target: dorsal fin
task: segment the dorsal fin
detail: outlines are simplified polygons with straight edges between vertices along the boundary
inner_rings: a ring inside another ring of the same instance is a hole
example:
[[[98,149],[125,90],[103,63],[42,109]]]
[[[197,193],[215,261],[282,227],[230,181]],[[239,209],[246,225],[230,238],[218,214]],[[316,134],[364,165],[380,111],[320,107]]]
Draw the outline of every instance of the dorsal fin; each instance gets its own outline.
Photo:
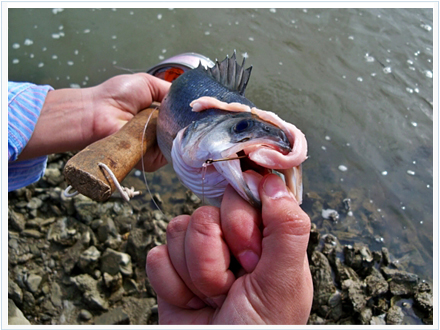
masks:
[[[244,57],[241,65],[238,64],[236,60],[236,54],[235,50],[230,59],[228,55],[224,60],[220,62],[216,61],[215,65],[211,68],[206,69],[200,64],[198,68],[203,68],[207,74],[223,85],[231,90],[238,91],[239,94],[244,96],[245,90],[249,80],[252,68],[252,66],[244,70],[245,59]]]

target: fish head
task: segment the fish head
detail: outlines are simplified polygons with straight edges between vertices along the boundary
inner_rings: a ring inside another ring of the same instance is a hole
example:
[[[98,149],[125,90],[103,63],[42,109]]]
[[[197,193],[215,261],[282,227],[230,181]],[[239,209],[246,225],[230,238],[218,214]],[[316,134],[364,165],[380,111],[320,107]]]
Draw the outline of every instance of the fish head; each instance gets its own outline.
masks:
[[[249,113],[229,113],[225,115],[209,117],[195,122],[188,126],[176,140],[173,147],[175,158],[173,162],[177,174],[184,184],[203,199],[211,201],[217,199],[210,195],[214,191],[218,194],[219,183],[224,181],[224,185],[231,184],[237,192],[241,196],[256,208],[262,207],[258,191],[258,183],[262,176],[272,172],[271,168],[259,165],[248,157],[253,151],[263,148],[270,149],[284,155],[290,153],[292,149],[291,143],[282,129]],[[190,175],[193,169],[198,169],[211,165],[209,171],[203,172],[203,181],[199,178]],[[219,206],[223,193],[218,196],[216,205]]]

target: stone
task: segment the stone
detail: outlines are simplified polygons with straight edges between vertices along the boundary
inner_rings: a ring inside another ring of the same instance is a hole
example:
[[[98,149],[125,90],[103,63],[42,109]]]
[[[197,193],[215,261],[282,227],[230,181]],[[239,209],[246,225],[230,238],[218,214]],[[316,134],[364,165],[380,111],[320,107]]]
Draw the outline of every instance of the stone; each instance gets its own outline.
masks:
[[[152,242],[152,238],[150,234],[146,230],[139,228],[134,228],[130,233],[127,243],[127,252],[132,258],[134,262],[140,262],[145,265],[146,256],[147,252],[147,248]]]
[[[378,316],[373,316],[370,321],[370,325],[386,325],[386,321],[385,320],[386,314],[382,314]]]
[[[94,323],[97,325],[113,325],[130,324],[129,321],[129,317],[124,311],[122,307],[117,307],[95,318]]]
[[[92,274],[99,263],[99,259],[101,256],[101,252],[94,246],[90,246],[89,248],[82,252],[80,256],[79,255],[78,265],[83,271],[89,274]]]
[[[117,273],[117,274],[113,276],[107,273],[103,273],[103,278],[105,286],[113,292],[117,291],[118,290],[122,287],[122,277],[121,273]]]
[[[21,305],[23,300],[23,292],[21,288],[15,282],[9,278],[8,279],[8,298],[12,299],[17,305]]]
[[[55,186],[64,181],[64,177],[61,174],[60,170],[57,168],[46,168],[43,178],[43,179],[47,181],[50,185]]]
[[[398,325],[402,324],[404,316],[404,314],[400,306],[394,305],[389,309],[387,314],[386,317],[386,324],[389,325]]]
[[[116,275],[119,271],[123,275],[130,277],[133,273],[131,259],[130,255],[128,254],[116,251],[110,248],[107,248],[102,255],[101,260],[101,265],[100,269],[103,274],[105,272],[111,275]]]
[[[374,268],[372,270],[372,274],[366,277],[365,281],[367,285],[367,290],[369,294],[369,295],[374,296],[385,294],[388,290],[389,286],[387,281],[384,278],[381,273]]]
[[[386,279],[389,283],[390,292],[394,295],[408,295],[412,294],[416,291],[418,283],[418,275],[401,270],[396,269],[392,269],[388,267],[381,267],[381,271]]]
[[[342,289],[348,291],[348,296],[353,306],[354,311],[358,313],[361,313],[364,308],[366,307],[367,298],[365,295],[361,282],[348,279],[349,280],[345,280],[342,284]]]
[[[373,316],[372,310],[370,308],[366,308],[361,311],[360,316],[361,323],[364,325],[369,325]]]
[[[58,283],[56,282],[52,282],[50,292],[50,298],[54,306],[57,307],[61,308],[62,306],[62,294],[61,289]]]
[[[90,233],[87,231],[85,231],[78,241],[72,246],[67,249],[62,263],[64,270],[68,273],[70,273],[73,269],[79,260],[82,253],[89,245],[90,241]]]
[[[26,282],[28,288],[32,293],[36,293],[37,292],[42,281],[42,277],[36,274],[30,274],[27,279]]]
[[[26,207],[32,210],[35,210],[41,207],[43,203],[44,202],[40,199],[36,197],[32,197],[30,201],[27,203]]]
[[[74,205],[76,212],[79,217],[79,220],[86,224],[90,224],[92,220],[98,217],[99,217],[99,207],[98,203],[91,200],[92,199],[85,198],[81,198],[83,199],[75,199],[74,201]]]
[[[105,242],[111,237],[117,237],[118,235],[118,231],[117,233],[116,227],[113,221],[110,217],[105,217],[107,218],[102,219],[103,221],[100,225],[97,230],[97,236],[99,241],[101,242]]]
[[[8,300],[8,325],[31,325],[31,324],[24,316],[22,312],[15,304],[13,300],[9,299]]]
[[[24,215],[20,213],[14,211],[10,208],[9,207],[8,216],[8,227],[9,227],[13,230],[20,232],[24,230],[26,224]]]
[[[103,311],[108,309],[108,303],[101,295],[98,288],[98,281],[94,279],[88,274],[83,274],[71,278],[71,282],[75,285],[78,290],[83,293],[83,301],[92,309]]]
[[[431,313],[433,310],[433,296],[431,292],[417,292],[414,296],[415,303],[417,307],[419,307],[423,312],[427,313]]]
[[[84,320],[87,321],[91,319],[92,319],[93,316],[92,313],[87,310],[83,309],[80,312],[79,317]]]
[[[33,229],[24,229],[20,234],[25,237],[37,238],[38,239],[42,237],[43,235],[40,231]]]
[[[310,267],[313,281],[314,291],[314,296],[312,310],[318,312],[320,316],[325,317],[329,311],[328,302],[329,300],[336,291],[336,288],[333,282],[331,267],[328,260],[323,253],[318,251],[314,251],[311,258]]]

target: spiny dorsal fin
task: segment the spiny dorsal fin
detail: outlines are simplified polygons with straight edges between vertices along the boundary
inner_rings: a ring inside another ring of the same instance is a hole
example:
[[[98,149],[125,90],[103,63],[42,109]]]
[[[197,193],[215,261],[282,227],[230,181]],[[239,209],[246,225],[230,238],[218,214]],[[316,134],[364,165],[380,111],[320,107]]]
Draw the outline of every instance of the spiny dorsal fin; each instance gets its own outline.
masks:
[[[252,66],[244,70],[245,59],[244,57],[241,65],[238,64],[236,60],[236,54],[235,50],[230,59],[228,55],[224,60],[220,62],[216,61],[215,65],[211,68],[207,68],[205,72],[216,80],[223,85],[231,90],[236,90],[239,94],[244,96],[245,90],[249,80],[252,68]],[[201,66],[204,70],[203,66],[199,65],[199,69]]]

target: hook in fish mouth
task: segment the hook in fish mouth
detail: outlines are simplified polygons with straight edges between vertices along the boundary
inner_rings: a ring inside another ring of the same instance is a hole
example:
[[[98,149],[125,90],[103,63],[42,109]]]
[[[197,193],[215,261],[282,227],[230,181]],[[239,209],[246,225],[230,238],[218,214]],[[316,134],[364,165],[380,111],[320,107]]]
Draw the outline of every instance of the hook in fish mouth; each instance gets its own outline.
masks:
[[[216,159],[207,159],[203,165],[203,166],[214,165],[219,171],[219,167],[222,167],[224,172],[225,167],[231,167],[228,172],[233,173],[232,168],[234,167],[240,170],[240,174],[235,172],[239,177],[235,176],[235,180],[228,180],[242,197],[247,200],[253,206],[258,209],[262,209],[261,200],[259,194],[259,183],[264,176],[268,174],[275,174],[282,178],[294,198],[300,203],[302,202],[302,172],[301,165],[288,169],[273,169],[266,167],[260,165],[251,160],[245,150],[241,150],[227,157]],[[228,166],[227,161],[239,161],[232,163],[236,164]],[[276,147],[264,145],[275,150]]]

